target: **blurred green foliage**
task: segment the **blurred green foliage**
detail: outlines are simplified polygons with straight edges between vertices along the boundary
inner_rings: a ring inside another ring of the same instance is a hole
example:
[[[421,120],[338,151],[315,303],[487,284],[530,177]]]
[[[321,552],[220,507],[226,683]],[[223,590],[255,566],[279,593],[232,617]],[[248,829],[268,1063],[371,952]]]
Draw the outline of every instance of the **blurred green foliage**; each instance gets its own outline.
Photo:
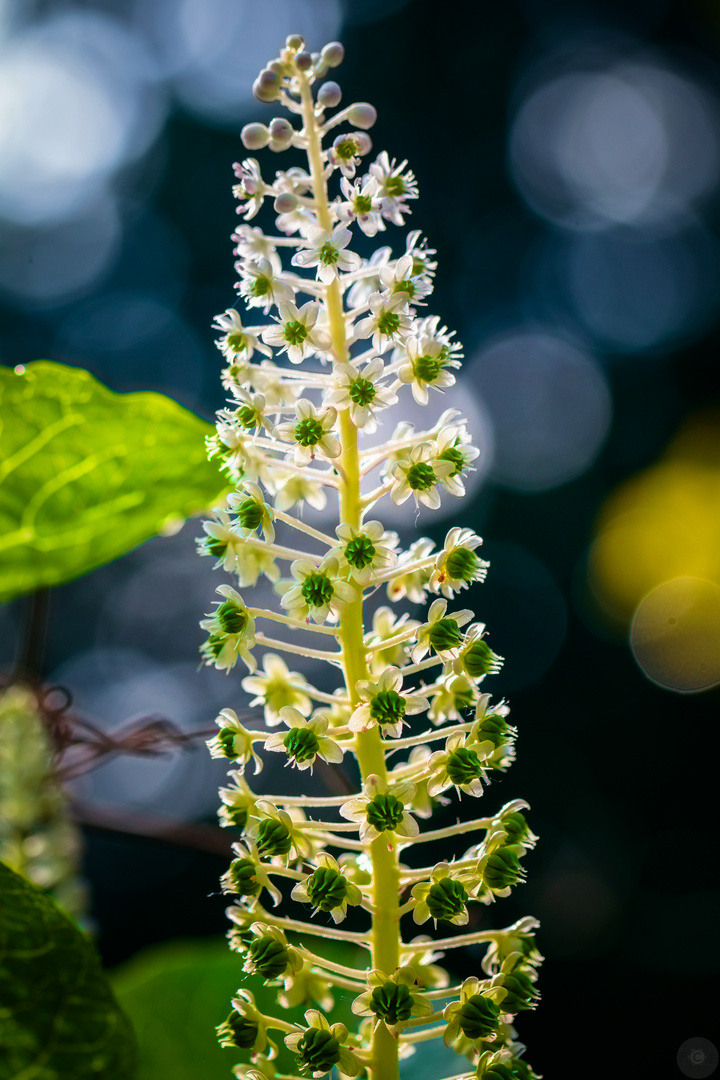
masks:
[[[204,441],[213,427],[163,394],[149,392],[118,394],[109,390],[85,370],[47,361],[37,361],[18,369],[0,368],[0,603],[42,587],[61,584],[115,559],[157,533],[174,531],[184,519],[209,507],[225,486],[216,465],[208,461]]]
[[[137,1048],[129,1021],[119,1007],[90,940],[55,906],[52,900],[0,862],[0,1080],[134,1080]]]

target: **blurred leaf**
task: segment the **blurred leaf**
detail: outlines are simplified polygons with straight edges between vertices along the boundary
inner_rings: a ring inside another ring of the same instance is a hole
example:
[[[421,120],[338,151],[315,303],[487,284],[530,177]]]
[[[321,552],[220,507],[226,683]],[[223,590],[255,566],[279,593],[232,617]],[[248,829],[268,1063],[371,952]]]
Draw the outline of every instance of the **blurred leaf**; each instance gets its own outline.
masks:
[[[264,984],[262,978],[243,972],[241,957],[229,950],[226,939],[213,939],[173,942],[146,950],[113,973],[113,983],[119,1000],[134,1023],[139,1043],[139,1080],[229,1080],[233,1064],[250,1061],[246,1051],[221,1048],[216,1040],[215,1027],[226,1019],[231,1010],[231,999],[240,987],[250,989],[261,1011],[268,1013],[278,1012],[289,1022],[302,1021],[304,1012],[310,1005],[287,1010],[279,1008],[276,1003],[277,989]],[[341,1021],[352,1027],[358,1022],[349,1010],[354,994],[343,990],[334,990],[336,1003],[331,1022]],[[342,964],[357,963],[358,951],[338,943],[323,941],[323,951]],[[274,1063],[280,1072],[296,1072],[297,1058],[284,1047],[281,1033],[275,1032],[280,1052]]]
[[[154,392],[119,394],[110,391],[85,370],[47,361],[37,361],[18,371],[0,366],[0,603],[41,587],[60,584],[113,560],[158,533],[174,530],[182,520],[209,507],[225,485],[216,465],[207,460],[204,439],[214,428],[169,398]]]
[[[90,940],[44,894],[0,862],[0,1018],[0,1080],[133,1080],[136,1064],[136,1044],[130,1023],[119,1007]]]

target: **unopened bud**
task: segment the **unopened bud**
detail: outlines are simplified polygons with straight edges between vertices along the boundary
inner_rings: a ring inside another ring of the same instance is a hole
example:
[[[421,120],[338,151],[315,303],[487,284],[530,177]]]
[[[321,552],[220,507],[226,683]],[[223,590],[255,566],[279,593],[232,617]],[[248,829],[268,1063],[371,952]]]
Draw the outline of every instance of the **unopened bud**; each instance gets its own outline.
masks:
[[[269,124],[270,144],[270,149],[277,152],[288,148],[291,144],[294,133],[294,128],[285,118],[276,118]]]
[[[365,130],[371,128],[375,123],[377,119],[377,113],[375,108],[371,104],[364,102],[353,104],[348,114],[348,118],[350,122],[357,127]]]
[[[329,67],[337,67],[342,61],[344,57],[344,46],[339,42],[332,42],[325,45],[321,52],[321,59]]]
[[[256,98],[264,103],[268,103],[277,100],[280,96],[280,92],[281,78],[279,74],[267,68],[262,70],[253,85],[253,92]]]
[[[283,192],[274,200],[274,209],[277,213],[282,214],[288,213],[294,210],[297,205],[297,198],[291,193],[287,192]]]
[[[261,149],[267,145],[270,139],[270,133],[268,129],[264,124],[258,123],[252,123],[243,127],[241,134],[241,140],[246,149],[251,150]]]
[[[295,62],[298,68],[302,71],[307,71],[312,67],[313,63],[310,53],[303,51],[298,53],[295,58]]]
[[[289,35],[286,39],[286,47],[295,51],[303,50],[304,44],[304,39],[299,35],[295,34],[293,35]]]
[[[321,86],[317,95],[317,102],[324,108],[337,106],[340,102],[342,95],[341,87],[336,83],[332,81],[328,81]]]

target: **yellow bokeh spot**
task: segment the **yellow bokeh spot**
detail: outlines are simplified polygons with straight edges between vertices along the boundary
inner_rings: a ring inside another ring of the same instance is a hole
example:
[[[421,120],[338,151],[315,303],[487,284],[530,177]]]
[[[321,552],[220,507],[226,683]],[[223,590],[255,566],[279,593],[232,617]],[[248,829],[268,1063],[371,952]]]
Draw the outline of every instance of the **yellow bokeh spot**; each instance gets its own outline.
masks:
[[[720,587],[709,581],[687,576],[662,583],[642,599],[634,615],[630,636],[632,649],[639,666],[651,680],[664,687],[681,692],[695,692],[707,689],[720,683]]]
[[[707,414],[694,419],[682,429],[660,462],[624,484],[607,500],[599,520],[596,539],[590,553],[589,576],[592,590],[603,609],[614,619],[627,623],[643,597],[663,582],[682,577],[700,578],[720,584],[720,416]]]

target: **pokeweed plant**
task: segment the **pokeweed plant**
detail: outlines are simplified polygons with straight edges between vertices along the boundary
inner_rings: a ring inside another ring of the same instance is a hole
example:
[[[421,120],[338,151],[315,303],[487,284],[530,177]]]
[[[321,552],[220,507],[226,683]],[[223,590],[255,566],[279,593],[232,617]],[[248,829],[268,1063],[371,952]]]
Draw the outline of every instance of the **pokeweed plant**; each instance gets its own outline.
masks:
[[[365,102],[337,110],[342,91],[335,81],[321,81],[344,57],[339,42],[310,55],[299,36],[291,36],[253,85],[260,102],[280,102],[303,126],[282,118],[246,125],[241,136],[246,150],[300,148],[307,153],[308,169],[292,166],[267,183],[253,157],[234,166],[243,222],[233,235],[247,323],[233,307],[215,318],[230,405],[220,411],[209,453],[220,460],[234,488],[204,527],[200,548],[247,588],[267,576],[280,599],[275,610],[249,606],[233,586],[221,585],[202,651],[205,662],[227,671],[241,659],[251,673],[241,684],[263,708],[270,734],[246,729],[231,708],[222,710],[210,752],[234,762],[230,786],[221,789],[220,823],[243,831],[221,887],[234,897],[230,943],[244,958],[244,970],[279,986],[277,1013],[263,1016],[248,988],[239,988],[227,1021],[218,1029],[222,1044],[246,1051],[234,1074],[241,1080],[270,1080],[280,1036],[295,1056],[297,1075],[318,1077],[331,1073],[394,1080],[399,1062],[425,1040],[439,1038],[470,1062],[458,1076],[502,1080],[534,1077],[512,1024],[518,1012],[534,1007],[539,962],[531,916],[502,928],[406,940],[401,924],[468,924],[471,903],[489,904],[524,880],[523,854],[536,843],[518,799],[489,816],[423,832],[418,825],[454,794],[481,797],[491,774],[512,764],[515,734],[505,703],[492,704],[479,685],[502,664],[471,611],[454,606],[456,595],[484,578],[488,564],[476,554],[481,539],[469,528],[451,528],[440,551],[425,538],[400,551],[398,536],[374,516],[383,500],[438,508],[442,494],[464,496],[463,477],[478,453],[457,410],[449,409],[423,431],[401,421],[383,444],[366,440],[404,392],[421,405],[454,383],[462,348],[438,317],[423,313],[436,270],[435,252],[413,231],[397,258],[384,245],[364,259],[350,247],[359,230],[370,238],[403,221],[419,191],[413,173],[382,151],[360,176],[377,112]],[[307,784],[305,794],[259,796],[251,789],[244,768],[263,768],[259,749],[283,754]],[[338,766],[346,756],[356,758],[362,789],[352,797],[314,795],[311,770],[317,759]],[[436,960],[447,950],[484,942],[483,974],[453,986]],[[340,963],[305,943],[314,936],[355,944],[369,954],[366,968]],[[423,603],[435,594],[423,623],[382,605],[365,626],[365,601],[383,585],[391,602]],[[329,685],[321,690],[287,667],[279,652],[329,664]],[[333,537],[303,521],[302,503],[323,510],[329,493],[338,502],[339,522]],[[459,837],[474,840],[462,856],[423,866],[422,845]],[[333,988],[351,993],[357,1031],[332,1021]],[[277,215],[275,236],[248,224],[270,197]],[[283,883],[309,920],[276,915]],[[338,930],[350,905],[367,913],[367,930]],[[308,1003],[303,1027],[283,1019],[282,1010]],[[425,713],[432,727],[409,736],[403,730]],[[296,541],[298,548],[276,542],[276,525]],[[296,633],[311,632],[320,648],[307,646]],[[252,650],[266,648],[260,674]],[[257,627],[274,622],[279,639]],[[339,173],[339,193],[328,193]]]

